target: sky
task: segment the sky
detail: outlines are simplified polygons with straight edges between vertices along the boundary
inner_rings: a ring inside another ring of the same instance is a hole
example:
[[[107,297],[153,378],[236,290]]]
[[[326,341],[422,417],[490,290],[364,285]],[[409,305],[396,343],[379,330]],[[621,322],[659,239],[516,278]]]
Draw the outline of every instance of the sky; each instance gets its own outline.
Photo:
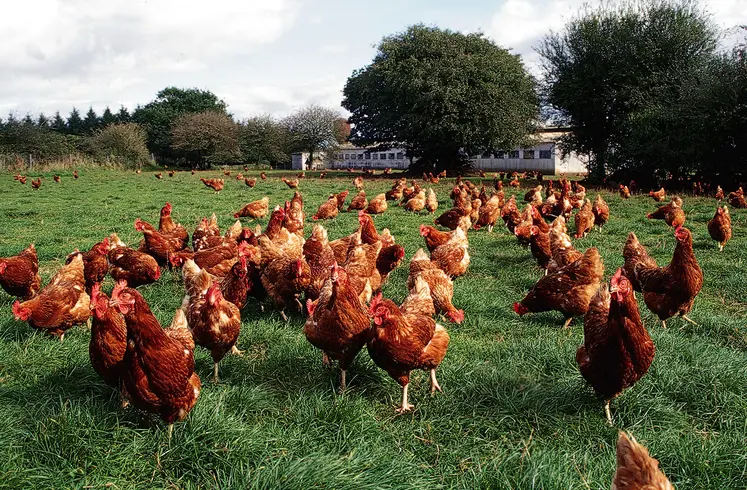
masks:
[[[130,109],[153,99],[158,91],[166,86],[193,87],[211,90],[226,102],[230,110],[238,119],[266,113],[281,117],[311,102],[339,109],[344,83],[354,70],[365,66],[373,59],[376,44],[386,35],[402,31],[410,24],[421,23],[464,32],[481,31],[501,45],[521,55],[528,68],[537,74],[538,57],[534,51],[543,35],[552,29],[558,30],[581,8],[584,0],[461,0],[382,0],[378,1],[298,0],[26,0],[18,2],[4,1],[0,29],[0,116],[61,112],[65,117],[73,106],[84,112],[91,106],[100,114],[107,105],[115,111],[122,105]],[[703,3],[719,27],[726,28],[747,23],[747,0],[711,0]]]

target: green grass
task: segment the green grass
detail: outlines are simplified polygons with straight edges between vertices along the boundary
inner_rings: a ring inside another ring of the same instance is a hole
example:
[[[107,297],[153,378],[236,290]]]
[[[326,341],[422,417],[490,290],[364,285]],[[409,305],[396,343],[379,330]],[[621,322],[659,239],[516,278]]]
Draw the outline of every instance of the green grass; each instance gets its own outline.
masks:
[[[505,230],[470,232],[472,264],[467,275],[456,280],[454,304],[467,312],[463,325],[449,325],[452,341],[438,378],[446,393],[430,398],[426,374],[414,373],[410,396],[418,410],[404,416],[394,416],[402,391],[363,351],[349,371],[349,392],[336,395],[339,371],[322,368],[320,355],[302,335],[303,318],[297,312],[286,325],[274,311],[263,313],[251,302],[244,313],[239,346],[247,351],[243,358],[228,356],[221,365],[221,384],[212,385],[209,353],[198,347],[196,369],[205,382],[201,397],[186,421],[177,424],[170,445],[163,424],[132,409],[120,409],[117,395],[97,377],[88,360],[89,332],[79,326],[69,332],[63,345],[11,318],[11,298],[0,291],[0,488],[104,488],[213,488],[480,488],[607,489],[612,479],[617,427],[629,431],[648,447],[678,489],[746,488],[747,482],[747,327],[747,284],[743,274],[747,257],[747,213],[733,210],[735,237],[720,254],[704,227],[716,207],[713,199],[686,197],[684,206],[695,237],[695,251],[705,273],[705,284],[691,315],[699,327],[674,318],[665,331],[638,300],[658,351],[649,373],[611,405],[616,428],[607,426],[600,402],[578,373],[574,352],[582,340],[581,322],[576,320],[569,331],[561,331],[562,317],[555,312],[518,318],[511,309],[541,275],[530,255]],[[158,182],[151,173],[83,172],[77,181],[66,172],[60,185],[47,176],[39,192],[1,176],[0,257],[17,253],[31,241],[37,245],[44,282],[57,270],[69,251],[86,248],[114,231],[129,245],[140,240],[132,225],[136,216],[154,222],[164,201],[173,203],[175,219],[192,229],[200,217],[216,212],[223,228],[233,221],[230,214],[249,201],[269,195],[273,206],[293,195],[274,175],[253,190],[229,177],[224,191],[216,195],[187,172]],[[670,260],[675,240],[663,222],[644,219],[656,203],[642,196],[624,202],[616,195],[605,194],[613,216],[605,229],[575,243],[578,248],[599,247],[609,277],[622,263],[621,248],[631,229],[661,264]],[[410,258],[422,244],[417,225],[434,219],[394,208],[374,219],[378,228],[389,227]],[[168,324],[183,295],[180,276],[166,271],[157,284],[140,288],[161,322]],[[352,188],[350,175],[338,179],[301,181],[309,216],[329,192]],[[407,263],[393,273],[383,292],[396,301],[404,299]],[[326,224],[331,239],[352,233],[358,220],[347,213]],[[367,181],[369,197],[388,188],[391,181]],[[448,208],[448,182],[436,186],[441,210]]]

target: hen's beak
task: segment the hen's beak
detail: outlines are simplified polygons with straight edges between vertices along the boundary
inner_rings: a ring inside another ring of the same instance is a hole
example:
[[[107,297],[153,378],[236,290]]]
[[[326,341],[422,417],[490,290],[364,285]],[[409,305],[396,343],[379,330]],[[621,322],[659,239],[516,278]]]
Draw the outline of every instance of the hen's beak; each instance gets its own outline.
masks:
[[[609,292],[611,293],[615,293],[619,291],[619,287],[617,286],[612,286],[609,288]]]

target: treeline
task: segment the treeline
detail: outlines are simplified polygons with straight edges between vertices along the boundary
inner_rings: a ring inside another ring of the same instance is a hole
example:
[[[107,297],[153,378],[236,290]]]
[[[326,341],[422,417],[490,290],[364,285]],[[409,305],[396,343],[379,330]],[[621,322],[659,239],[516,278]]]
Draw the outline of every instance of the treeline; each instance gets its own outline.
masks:
[[[100,117],[91,107],[83,118],[75,107],[65,119],[58,111],[51,120],[43,114],[33,117],[29,114],[21,119],[10,113],[5,120],[0,119],[0,155],[6,162],[49,161],[83,154],[97,161],[126,166],[139,166],[152,161],[194,167],[205,167],[218,163],[247,163],[281,167],[290,164],[291,153],[298,151],[317,152],[335,147],[345,140],[350,130],[337,111],[313,105],[301,109],[281,120],[264,114],[235,122],[225,103],[210,91],[169,87],[158,93],[153,101],[138,107],[131,113],[124,107],[114,114],[107,106]]]

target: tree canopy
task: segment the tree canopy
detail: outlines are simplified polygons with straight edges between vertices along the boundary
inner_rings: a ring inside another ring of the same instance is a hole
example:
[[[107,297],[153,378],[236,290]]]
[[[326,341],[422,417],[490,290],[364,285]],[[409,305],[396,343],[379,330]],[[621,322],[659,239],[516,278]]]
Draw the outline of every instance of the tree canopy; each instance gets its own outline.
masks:
[[[353,126],[349,140],[358,145],[404,146],[410,156],[420,157],[423,165],[433,166],[436,170],[462,168],[468,156],[490,151],[512,149],[526,142],[529,134],[533,132],[538,115],[538,100],[533,79],[522,64],[520,57],[498,46],[480,33],[466,34],[416,24],[403,32],[383,38],[371,64],[353,73],[344,87],[343,107],[353,113],[349,120]]]
[[[239,145],[244,160],[249,163],[261,163],[273,166],[283,165],[289,162],[291,158],[290,136],[285,126],[279,121],[268,115],[261,115],[244,120],[239,125]]]
[[[563,148],[591,156],[591,172],[601,181],[608,170],[616,170],[644,163],[651,165],[666,159],[668,168],[684,170],[690,157],[680,151],[672,153],[668,147],[674,140],[657,141],[651,129],[665,127],[675,130],[680,116],[669,110],[687,95],[684,86],[712,60],[717,44],[717,33],[706,14],[692,1],[651,0],[612,6],[605,5],[594,9],[586,7],[560,31],[546,35],[539,48],[544,74],[543,97],[556,124],[573,128],[561,141]]]
[[[238,129],[232,118],[223,112],[211,111],[205,111],[198,113],[185,113],[177,117],[173,124],[171,136],[173,148],[188,153],[188,160],[201,165],[239,158]]]
[[[141,124],[146,129],[148,136],[148,148],[160,158],[172,158],[176,156],[171,149],[178,147],[171,144],[172,129],[171,125],[181,114],[198,113],[208,111],[226,114],[226,104],[210,91],[197,89],[184,89],[173,87],[169,87],[160,91],[152,102],[136,109],[133,115],[133,120]]]
[[[320,150],[328,150],[337,146],[341,133],[339,123],[341,115],[338,111],[313,104],[296,111],[284,119],[283,123],[289,133],[294,151],[308,151],[312,160],[315,153]]]

